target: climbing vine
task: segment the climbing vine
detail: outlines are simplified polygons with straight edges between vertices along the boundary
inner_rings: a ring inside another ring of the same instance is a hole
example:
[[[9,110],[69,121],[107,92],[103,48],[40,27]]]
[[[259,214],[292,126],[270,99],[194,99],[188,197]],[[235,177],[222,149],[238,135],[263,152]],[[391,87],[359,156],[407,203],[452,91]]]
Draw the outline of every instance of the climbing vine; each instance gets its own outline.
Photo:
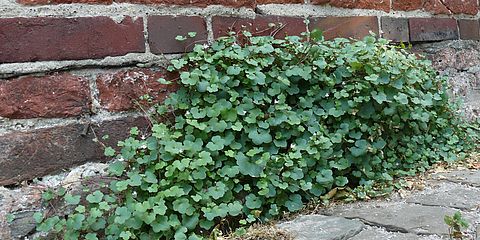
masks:
[[[38,230],[56,234],[65,239],[203,239],[213,232],[231,229],[258,221],[266,221],[276,217],[285,211],[294,212],[300,210],[305,202],[319,197],[337,187],[365,188],[379,182],[388,182],[397,176],[413,175],[426,169],[434,162],[455,160],[473,147],[477,137],[477,129],[458,118],[447,97],[445,81],[433,70],[430,62],[373,36],[368,36],[359,42],[346,39],[325,40],[315,31],[308,40],[295,36],[278,39],[268,36],[256,37],[245,31],[241,37],[234,35],[218,39],[208,46],[196,45],[193,51],[171,62],[167,70],[179,73],[179,90],[168,97],[165,102],[155,107],[157,116],[171,116],[169,120],[154,123],[150,135],[145,136],[136,128],[132,128],[130,137],[118,143],[121,150],[117,152],[112,148],[105,148],[105,154],[116,159],[109,167],[110,175],[116,178],[110,182],[108,187],[94,190],[84,197],[67,192],[63,198],[69,211],[67,215],[37,213]]]

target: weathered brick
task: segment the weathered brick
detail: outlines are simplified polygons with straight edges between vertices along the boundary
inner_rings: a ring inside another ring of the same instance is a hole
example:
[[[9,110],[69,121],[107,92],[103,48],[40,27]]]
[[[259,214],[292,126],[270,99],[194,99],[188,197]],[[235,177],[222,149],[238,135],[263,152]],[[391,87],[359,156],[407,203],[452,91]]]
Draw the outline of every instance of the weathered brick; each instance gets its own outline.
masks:
[[[382,37],[391,40],[395,42],[409,42],[409,34],[408,19],[404,18],[399,18],[381,17],[382,32],[383,30]]]
[[[148,40],[151,51],[156,54],[175,53],[182,53],[186,51],[190,51],[194,47],[195,43],[201,44],[207,42],[207,32],[205,19],[203,17],[193,16],[150,16],[148,19],[148,34],[149,32]],[[182,42],[176,40],[175,37],[179,35],[186,36],[188,32],[196,32],[196,36],[193,38],[189,38]]]
[[[113,73],[108,73],[98,76],[97,80],[97,85],[99,92],[99,99],[102,107],[110,111],[124,111],[133,109],[136,106],[134,102],[141,102],[139,98],[144,95],[147,94],[153,98],[154,102],[159,102],[165,99],[168,94],[176,90],[177,86],[173,84],[171,85],[166,85],[160,84],[157,80],[160,78],[165,78],[170,79],[165,71],[156,71],[145,69],[132,69],[130,70],[125,70]]]
[[[478,5],[477,0],[393,0],[392,5],[392,9],[395,10],[409,11],[416,10],[425,10],[431,12],[435,14],[464,14],[475,15],[478,11]]]
[[[477,0],[443,0],[444,5],[454,14],[461,14],[476,15],[478,11],[478,4]]]
[[[89,86],[87,80],[64,73],[65,74],[56,74],[38,77],[33,76],[23,77],[7,80],[0,80],[0,117],[19,119],[24,118],[36,118],[40,117],[45,118],[62,117],[77,116],[89,112],[91,103]]]
[[[409,18],[410,37],[410,41],[414,42],[425,41],[436,41],[447,40],[458,39],[458,34],[457,23],[455,19],[443,18]]]
[[[443,0],[424,0],[424,5],[423,5],[425,10],[431,12],[435,14],[451,14],[450,10],[446,7],[442,1]]]
[[[349,38],[353,38],[360,39],[370,34],[370,31],[379,34],[378,18],[374,16],[361,16],[359,17],[323,17],[311,18],[309,26],[310,30],[317,29],[323,30],[323,34],[326,39],[331,39],[337,37]]]
[[[327,3],[331,5],[331,6],[343,8],[358,9],[370,9],[381,10],[387,12],[391,11],[390,10],[390,0],[311,0],[311,3],[317,5],[325,4]]]
[[[17,0],[17,2],[26,5],[36,5],[55,4],[68,4],[75,3],[94,4],[110,4],[114,1],[112,0]]]
[[[8,18],[0,19],[0,63],[52,60],[70,60],[96,58],[102,58],[108,56],[117,56],[124,55],[131,52],[145,52],[145,47],[143,29],[143,19],[141,18],[134,20],[127,16],[120,24],[108,17],[59,18],[39,17],[41,18]]]
[[[460,35],[460,39],[467,40],[480,40],[480,27],[479,20],[475,20],[460,19],[458,22]]]
[[[267,16],[257,15],[255,19],[232,17],[223,17],[217,16],[212,18],[212,25],[214,37],[226,36],[231,31],[240,32],[245,29],[255,35],[273,35],[276,37],[282,38],[287,35],[294,36],[294,35],[299,36],[301,33],[306,31],[306,26],[303,18],[297,17],[273,16]]]
[[[115,0],[115,2],[140,3],[138,4],[157,4],[180,5],[188,5],[201,7],[205,7],[211,5],[221,5],[231,7],[244,7],[255,8],[255,0]]]
[[[392,0],[392,9],[395,10],[406,11],[421,10],[423,7],[423,1],[425,0]]]
[[[125,118],[121,119],[103,122],[96,124],[87,124],[80,123],[40,129],[24,132],[19,132],[7,133],[0,137],[0,149],[2,149],[2,154],[0,154],[0,186],[18,183],[24,180],[28,180],[61,171],[63,169],[89,162],[96,162],[108,160],[103,154],[103,149],[100,144],[93,141],[96,136],[100,137],[104,135],[109,135],[109,139],[104,143],[111,146],[115,146],[117,141],[125,138],[128,134],[130,127],[138,126],[141,131],[148,129],[149,123],[145,118]]]

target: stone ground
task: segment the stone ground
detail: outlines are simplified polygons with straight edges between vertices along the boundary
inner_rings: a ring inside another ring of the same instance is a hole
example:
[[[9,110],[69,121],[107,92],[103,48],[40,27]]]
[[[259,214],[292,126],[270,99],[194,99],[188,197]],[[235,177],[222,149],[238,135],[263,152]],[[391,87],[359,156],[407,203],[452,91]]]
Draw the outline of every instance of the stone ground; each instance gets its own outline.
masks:
[[[452,215],[459,210],[470,225],[466,232],[464,239],[480,240],[480,170],[465,169],[463,170],[454,170],[450,172],[437,173],[430,175],[421,191],[406,192],[394,194],[390,198],[347,204],[343,204],[327,208],[314,215],[304,215],[287,222],[279,223],[277,227],[291,234],[295,240],[414,240],[426,240],[449,239],[448,228],[443,219],[445,215]]]

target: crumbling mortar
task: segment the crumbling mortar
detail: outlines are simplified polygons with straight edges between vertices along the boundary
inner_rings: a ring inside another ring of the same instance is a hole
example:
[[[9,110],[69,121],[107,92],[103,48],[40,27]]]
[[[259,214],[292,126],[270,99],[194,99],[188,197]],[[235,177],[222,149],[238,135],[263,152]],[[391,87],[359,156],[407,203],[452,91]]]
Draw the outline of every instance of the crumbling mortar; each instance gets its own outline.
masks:
[[[43,5],[41,6],[23,6],[8,0],[0,0],[0,16],[5,17],[63,17],[67,18],[82,17],[109,16],[117,22],[125,16],[138,17],[146,17],[152,15],[197,15],[201,16],[224,15],[236,16],[253,15],[253,10],[249,8],[236,8],[226,7],[219,5],[211,5],[205,8],[186,6],[147,5],[123,3],[116,3],[108,5],[76,4]]]
[[[144,116],[144,114],[137,112],[124,112],[114,113],[101,110],[97,114],[89,116],[88,115],[81,117],[57,118],[52,118],[46,119],[42,118],[28,119],[12,119],[4,118],[0,117],[0,136],[15,132],[24,132],[41,129],[57,127],[66,126],[72,124],[78,123],[87,124],[97,124],[106,121],[111,121],[120,119],[128,117],[137,117]]]
[[[108,57],[101,59],[68,60],[60,61],[44,61],[34,62],[12,63],[8,63],[0,64],[0,80],[30,74],[36,74],[48,72],[68,70],[79,69],[93,67],[116,67],[137,66],[141,67],[158,65],[159,66],[165,66],[171,59],[179,57],[179,54],[157,55],[150,53],[130,53],[123,56]]]
[[[443,18],[466,19],[480,19],[480,13],[474,16],[471,15],[461,14],[450,15],[446,14],[435,14],[421,10],[409,11],[390,10],[390,12],[385,12],[380,10],[366,9],[351,9],[334,7],[329,5],[292,4],[267,4],[263,5],[258,5],[257,8],[262,14],[269,15],[296,16],[316,17],[337,16],[374,16],[381,17],[404,18]]]
[[[211,44],[214,40],[214,36],[212,22],[212,18],[213,17],[209,16],[205,18],[207,31],[207,39],[209,44]]]

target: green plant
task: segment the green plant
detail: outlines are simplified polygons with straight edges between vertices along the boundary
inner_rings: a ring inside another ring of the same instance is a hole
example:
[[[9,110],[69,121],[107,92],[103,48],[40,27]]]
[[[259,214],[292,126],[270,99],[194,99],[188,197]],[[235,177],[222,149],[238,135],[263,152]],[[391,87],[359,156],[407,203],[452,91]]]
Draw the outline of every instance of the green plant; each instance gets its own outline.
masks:
[[[59,214],[37,214],[38,231],[53,232],[63,235],[63,239],[199,239],[258,221],[267,221],[286,211],[294,212],[302,209],[304,202],[320,197],[336,187],[360,187],[359,195],[372,190],[373,183],[389,182],[397,176],[412,175],[427,168],[435,161],[454,161],[457,156],[470,148],[476,140],[476,130],[456,117],[445,92],[445,82],[432,68],[430,62],[389,44],[386,40],[368,36],[362,41],[339,39],[326,41],[316,31],[308,41],[299,37],[276,39],[272,37],[256,37],[245,31],[242,37],[231,36],[218,39],[209,46],[196,45],[192,51],[179,59],[173,60],[167,70],[179,73],[179,90],[155,108],[156,114],[165,121],[153,124],[151,135],[145,136],[136,128],[131,129],[131,136],[117,145],[122,149],[117,153],[113,148],[105,148],[105,154],[118,159],[110,167],[111,176],[115,177],[108,188],[93,191],[84,198],[70,194],[64,196],[65,204],[73,206],[82,203],[66,216]]]
[[[462,229],[467,228],[469,226],[467,220],[462,217],[461,212],[457,211],[458,212],[455,212],[453,216],[448,216],[447,214],[444,218],[444,222],[449,226],[449,234],[451,238],[456,239],[463,239],[463,233]]]

